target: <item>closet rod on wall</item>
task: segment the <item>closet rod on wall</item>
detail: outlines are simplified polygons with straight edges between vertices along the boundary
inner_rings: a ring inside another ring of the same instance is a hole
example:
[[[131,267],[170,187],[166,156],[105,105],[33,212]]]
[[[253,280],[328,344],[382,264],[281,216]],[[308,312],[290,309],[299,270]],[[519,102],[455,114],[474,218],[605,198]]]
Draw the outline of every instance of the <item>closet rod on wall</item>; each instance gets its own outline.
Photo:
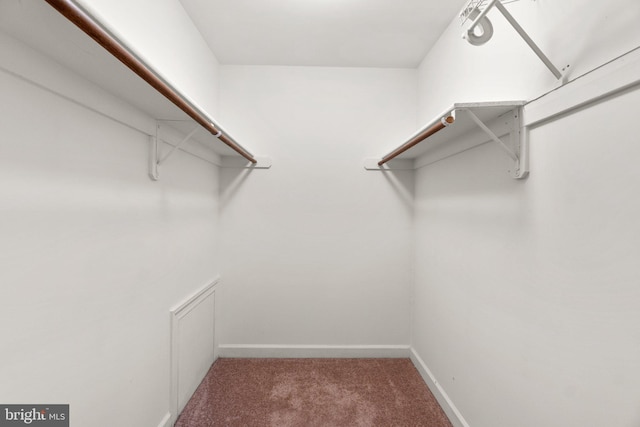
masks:
[[[256,164],[257,160],[229,136],[224,134],[200,112],[187,101],[166,82],[156,74],[124,45],[92,18],[82,9],[71,0],[44,0],[89,36],[150,85],[204,128],[251,163]]]
[[[453,116],[444,117],[437,123],[431,127],[417,134],[408,141],[390,153],[385,156],[378,162],[378,166],[381,166],[413,147],[419,143],[453,123],[455,120]]]

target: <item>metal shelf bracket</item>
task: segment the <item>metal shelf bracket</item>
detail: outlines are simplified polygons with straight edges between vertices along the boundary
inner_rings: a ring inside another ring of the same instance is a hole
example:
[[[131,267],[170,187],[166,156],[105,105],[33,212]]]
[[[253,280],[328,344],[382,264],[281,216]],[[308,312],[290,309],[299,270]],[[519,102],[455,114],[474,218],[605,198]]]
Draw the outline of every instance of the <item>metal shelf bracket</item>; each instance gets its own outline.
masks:
[[[179,143],[175,145],[165,154],[161,158],[160,147],[160,140],[159,133],[160,125],[156,124],[156,134],[151,136],[150,163],[150,168],[149,173],[151,178],[155,181],[159,180],[159,166],[164,163],[180,148],[194,136],[201,127],[200,125],[196,125],[193,130],[186,135]]]
[[[522,121],[522,107],[518,107],[513,109],[505,119],[509,119],[507,123],[510,128],[508,135],[508,144],[502,140],[470,109],[466,108],[462,109],[483,132],[502,150],[510,157],[513,162],[513,166],[509,169],[509,174],[515,179],[520,179],[525,178],[528,174],[528,156],[526,134],[523,130]]]
[[[556,79],[566,83],[566,77],[551,61],[531,38],[527,33],[501,2],[501,0],[470,0],[465,7],[461,15],[463,25],[468,20],[472,21],[465,33],[463,34],[463,38],[473,45],[478,46],[483,44],[490,40],[493,34],[493,27],[487,16],[488,12],[494,7],[500,12],[555,77]],[[562,69],[564,71],[569,65]]]

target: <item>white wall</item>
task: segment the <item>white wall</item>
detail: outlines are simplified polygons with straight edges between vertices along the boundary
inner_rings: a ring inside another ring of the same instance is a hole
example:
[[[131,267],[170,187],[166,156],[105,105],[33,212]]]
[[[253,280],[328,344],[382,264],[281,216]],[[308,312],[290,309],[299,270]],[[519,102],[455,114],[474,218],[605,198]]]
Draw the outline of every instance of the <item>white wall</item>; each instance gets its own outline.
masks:
[[[152,2],[141,0],[116,1],[112,0],[76,0],[97,19],[175,88],[201,108],[213,118],[217,120],[218,61],[187,14],[179,0],[156,0]]]
[[[144,114],[137,112],[131,126],[109,119],[105,113],[122,108],[118,100],[24,46],[3,36],[0,78],[0,114],[2,118],[0,146],[0,283],[2,287],[0,389],[0,401],[7,403],[70,403],[72,424],[86,426],[158,426],[169,412],[169,376],[170,308],[213,279],[219,273],[218,240],[218,167],[184,153],[176,153],[163,169],[159,183],[148,178],[149,137],[135,129]],[[52,86],[66,89],[61,96],[8,70],[28,59],[46,74]],[[89,110],[72,100],[83,90],[82,101],[99,108]]]
[[[269,153],[273,160],[272,169],[247,172],[223,169],[221,180],[221,223],[223,247],[223,285],[218,293],[219,341],[221,346],[234,345],[313,346],[408,345],[412,259],[412,171],[393,174],[365,171],[362,160],[384,151],[412,132],[416,125],[416,70],[224,66],[221,70],[221,119],[241,140],[246,141],[259,152]]]
[[[502,152],[487,144],[421,169],[416,174],[416,282],[412,345],[470,426],[637,426],[640,421],[637,398],[640,394],[640,336],[638,332],[640,293],[637,288],[640,228],[638,224],[640,180],[634,160],[639,154],[635,114],[640,97],[637,89],[530,129],[531,176],[518,182],[508,176]],[[555,87],[552,76],[524,45],[516,51],[503,37],[516,37],[510,28],[497,28],[493,40],[483,47],[475,49],[459,38],[460,28],[456,20],[423,63],[420,72],[420,118],[424,122],[453,102],[534,98]],[[574,78],[640,44],[640,29],[634,21],[640,13],[638,2],[621,0],[614,3],[521,1],[507,6],[558,65],[569,61]],[[596,27],[603,31],[597,35],[585,30]],[[613,116],[620,126],[608,126]],[[494,26],[503,18],[494,14]]]

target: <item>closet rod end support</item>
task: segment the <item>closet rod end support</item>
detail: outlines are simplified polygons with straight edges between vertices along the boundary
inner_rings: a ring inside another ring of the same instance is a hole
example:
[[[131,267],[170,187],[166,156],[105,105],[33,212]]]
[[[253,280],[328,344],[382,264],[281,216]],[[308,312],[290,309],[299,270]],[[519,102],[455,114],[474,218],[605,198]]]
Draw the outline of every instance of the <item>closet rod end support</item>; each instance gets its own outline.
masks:
[[[158,181],[159,179],[158,144],[158,140],[156,136],[150,136],[149,164],[149,175],[150,179],[154,181]]]

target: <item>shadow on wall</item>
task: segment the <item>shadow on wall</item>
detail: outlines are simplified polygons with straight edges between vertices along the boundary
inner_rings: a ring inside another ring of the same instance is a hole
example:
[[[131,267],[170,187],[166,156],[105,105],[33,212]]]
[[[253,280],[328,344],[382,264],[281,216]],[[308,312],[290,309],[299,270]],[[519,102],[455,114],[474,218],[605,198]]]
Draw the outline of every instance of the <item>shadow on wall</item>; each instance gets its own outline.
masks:
[[[220,187],[220,198],[221,208],[224,208],[234,196],[245,181],[246,181],[253,170],[249,168],[225,168],[221,174]]]
[[[393,189],[398,199],[406,209],[413,213],[414,205],[414,191],[415,187],[414,182],[414,170],[402,170],[398,171],[388,170],[381,170],[382,175]]]
[[[426,166],[417,171],[416,208],[416,215],[427,215],[434,220],[450,224],[456,223],[473,228],[482,226],[488,229],[501,230],[506,223],[516,222],[515,227],[527,221],[531,207],[525,191],[529,178],[518,180],[512,178],[507,172],[511,161],[491,142],[460,153],[455,157],[444,159]]]

